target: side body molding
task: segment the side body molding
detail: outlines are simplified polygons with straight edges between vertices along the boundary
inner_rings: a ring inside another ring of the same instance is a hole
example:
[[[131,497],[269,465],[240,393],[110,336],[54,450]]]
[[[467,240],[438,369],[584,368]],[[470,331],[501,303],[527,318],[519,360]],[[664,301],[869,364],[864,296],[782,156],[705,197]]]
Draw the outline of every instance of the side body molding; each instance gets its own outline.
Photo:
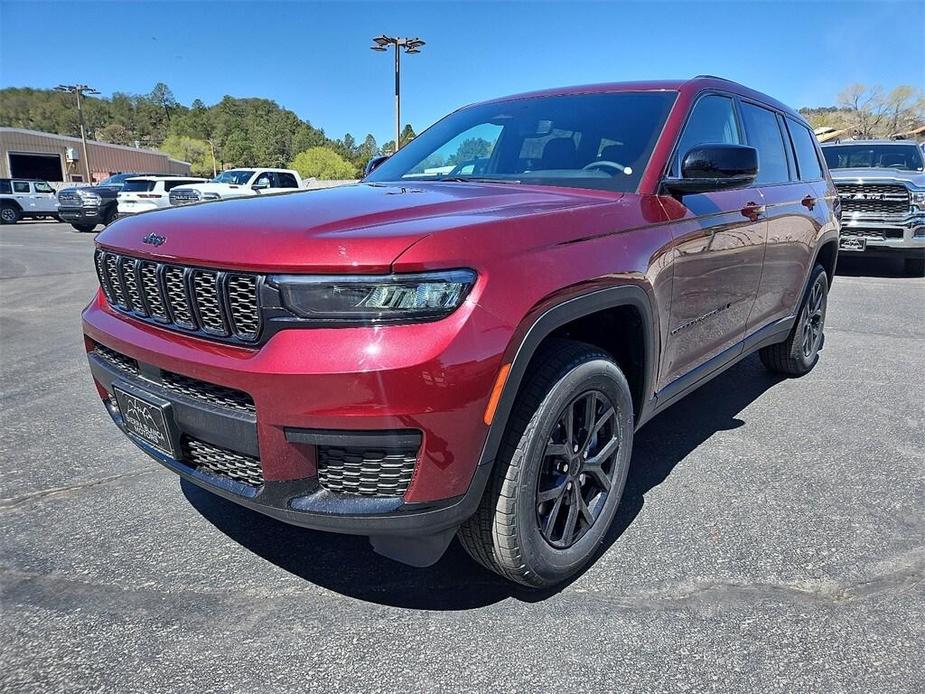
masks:
[[[513,406],[529,364],[541,342],[557,329],[570,322],[599,311],[625,306],[631,306],[639,311],[644,332],[645,368],[641,409],[635,413],[638,427],[647,419],[647,413],[654,407],[653,390],[658,359],[657,332],[655,325],[655,313],[649,297],[643,288],[637,285],[623,285],[593,291],[567,300],[546,310],[528,329],[515,354],[478,465],[492,464],[495,459]]]

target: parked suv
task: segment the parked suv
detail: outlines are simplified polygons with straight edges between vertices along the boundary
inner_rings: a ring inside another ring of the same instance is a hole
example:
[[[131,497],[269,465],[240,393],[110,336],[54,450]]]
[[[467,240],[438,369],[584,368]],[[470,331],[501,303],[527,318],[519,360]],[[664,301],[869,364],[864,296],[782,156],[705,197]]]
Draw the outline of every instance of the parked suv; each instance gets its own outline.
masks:
[[[233,198],[288,192],[302,188],[303,182],[298,172],[292,170],[257,168],[244,168],[224,171],[209,182],[179,187],[170,192],[170,205],[180,205]]]
[[[0,178],[0,224],[14,224],[22,218],[57,218],[58,208],[54,190],[45,180]]]
[[[148,455],[189,481],[250,509],[308,528],[370,536],[376,552],[419,567],[435,562],[456,534],[471,556],[489,569],[527,586],[551,586],[574,575],[595,556],[616,512],[629,466],[635,429],[692,390],[757,349],[768,369],[792,376],[804,375],[817,363],[838,246],[835,191],[812,133],[797,112],[764,95],[723,79],[702,77],[686,81],[612,84],[536,92],[470,106],[450,114],[371,171],[362,183],[298,196],[275,196],[183,208],[123,221],[100,234],[94,260],[102,287],[82,316],[92,376],[114,422]],[[479,150],[478,174],[420,173],[472,155]]]
[[[69,222],[75,230],[82,232],[91,232],[100,224],[107,226],[118,217],[118,195],[126,181],[138,176],[169,177],[169,174],[120,173],[111,176],[94,186],[64,188],[58,192],[59,217],[64,221]]]
[[[118,216],[126,216],[170,206],[168,197],[171,190],[179,186],[200,183],[208,179],[186,176],[140,176],[127,179],[117,195]]]
[[[907,273],[925,275],[925,162],[922,149],[913,141],[851,141],[837,144],[825,144],[822,149],[840,198],[842,213],[841,250],[864,256],[903,257]]]

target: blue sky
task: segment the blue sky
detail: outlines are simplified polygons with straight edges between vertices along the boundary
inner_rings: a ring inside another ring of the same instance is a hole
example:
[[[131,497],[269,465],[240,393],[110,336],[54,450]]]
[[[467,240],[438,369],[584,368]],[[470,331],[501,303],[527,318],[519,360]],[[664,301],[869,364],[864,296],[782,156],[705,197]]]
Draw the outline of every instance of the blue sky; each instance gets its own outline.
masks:
[[[51,87],[60,82],[85,82],[103,91],[148,92],[156,81],[166,82],[185,105],[198,97],[211,104],[225,95],[270,97],[336,138],[348,131],[359,140],[371,131],[381,144],[393,134],[392,68],[390,55],[367,50],[372,36],[382,33],[421,37],[428,42],[422,53],[403,60],[403,119],[419,131],[456,106],[496,96],[558,85],[713,74],[741,81],[796,107],[834,103],[837,93],[850,82],[925,85],[925,2],[592,2],[364,2],[67,2],[0,2],[0,86]]]

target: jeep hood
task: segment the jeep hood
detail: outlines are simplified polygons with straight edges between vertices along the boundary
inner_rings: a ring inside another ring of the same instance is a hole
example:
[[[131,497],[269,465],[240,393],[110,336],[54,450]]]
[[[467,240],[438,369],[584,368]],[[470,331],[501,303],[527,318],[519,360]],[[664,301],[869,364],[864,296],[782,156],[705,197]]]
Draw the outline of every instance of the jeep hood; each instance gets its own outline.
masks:
[[[376,273],[388,272],[393,261],[406,249],[425,237],[486,223],[485,233],[503,233],[503,223],[508,219],[610,203],[621,197],[614,193],[504,184],[424,182],[413,184],[358,184],[335,188],[203,203],[139,214],[114,223],[97,237],[97,243],[107,248],[154,259],[216,267],[267,272],[343,272]],[[164,238],[158,246],[143,241],[150,233]]]

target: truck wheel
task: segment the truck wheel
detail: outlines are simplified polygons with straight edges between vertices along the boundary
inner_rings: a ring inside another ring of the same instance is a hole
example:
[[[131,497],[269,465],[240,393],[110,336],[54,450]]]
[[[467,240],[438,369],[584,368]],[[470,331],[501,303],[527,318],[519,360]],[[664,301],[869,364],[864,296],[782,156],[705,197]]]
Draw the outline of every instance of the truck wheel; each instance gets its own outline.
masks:
[[[76,231],[84,233],[92,232],[96,228],[96,224],[82,224],[72,223],[71,225]]]
[[[759,356],[764,365],[771,371],[792,376],[803,376],[815,366],[824,341],[824,324],[827,305],[828,281],[824,270],[821,265],[815,265],[796,323],[786,341],[760,349]]]
[[[107,227],[111,224],[116,220],[118,216],[118,212],[117,208],[114,204],[111,209],[107,212],[104,218],[103,223],[104,227]]]
[[[0,223],[5,224],[15,224],[21,217],[21,210],[14,205],[4,204],[0,209]]]
[[[904,269],[906,274],[914,276],[921,276],[925,275],[925,257],[917,258],[908,258],[904,259]]]
[[[553,586],[573,576],[594,558],[611,524],[621,496],[630,460],[634,430],[632,397],[625,376],[609,356],[593,346],[574,341],[557,339],[549,341],[538,355],[512,410],[491,481],[476,513],[459,530],[459,540],[470,556],[482,565],[508,579],[535,588]]]

